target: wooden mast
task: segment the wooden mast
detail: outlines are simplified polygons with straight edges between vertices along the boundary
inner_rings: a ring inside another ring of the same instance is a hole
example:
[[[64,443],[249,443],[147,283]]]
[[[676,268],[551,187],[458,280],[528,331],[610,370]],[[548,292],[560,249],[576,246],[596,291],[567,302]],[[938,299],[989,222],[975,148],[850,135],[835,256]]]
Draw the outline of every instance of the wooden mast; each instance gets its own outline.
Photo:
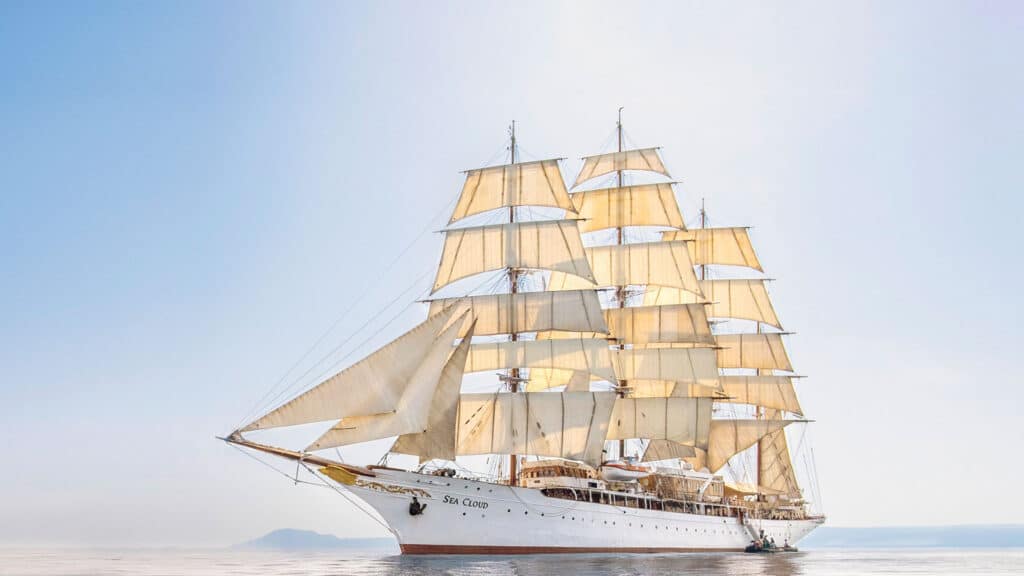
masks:
[[[617,130],[618,152],[623,152],[623,133],[621,117],[622,106],[618,110]],[[624,308],[626,303],[626,286],[616,286],[616,296],[619,308]],[[619,439],[619,458],[624,460],[626,455],[625,452],[625,439]],[[617,244],[620,245],[624,244],[624,231],[622,226],[617,227]],[[620,189],[623,185],[623,170],[617,170],[617,184]],[[619,395],[624,397],[624,391],[620,390],[626,385],[625,379],[619,382],[620,389]],[[625,348],[625,344],[619,344],[620,351]]]
[[[518,455],[514,454],[510,454],[509,461],[509,486],[515,486],[517,482],[518,468]],[[515,393],[519,391],[519,385],[520,373],[519,368],[514,368],[510,369],[509,384],[510,392]],[[516,164],[516,145],[515,122],[513,119],[510,129],[510,144],[511,164]],[[511,266],[508,270],[511,294],[516,294],[518,290],[518,270]],[[509,223],[515,223],[516,210],[515,206],[509,206]],[[509,339],[513,342],[518,341],[518,333],[512,332]]]

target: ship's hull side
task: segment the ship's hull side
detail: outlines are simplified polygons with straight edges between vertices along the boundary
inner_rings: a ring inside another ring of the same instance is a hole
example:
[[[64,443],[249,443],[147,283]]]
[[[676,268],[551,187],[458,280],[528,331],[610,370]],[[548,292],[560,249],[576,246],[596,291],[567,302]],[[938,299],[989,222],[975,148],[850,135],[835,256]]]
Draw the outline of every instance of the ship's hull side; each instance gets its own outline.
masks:
[[[741,551],[751,541],[751,530],[762,530],[780,545],[786,542],[794,545],[820,524],[822,520],[754,520],[746,527],[736,518],[648,510],[549,498],[536,489],[517,488],[455,478],[436,477],[408,472],[378,469],[376,478],[361,477],[346,487],[377,511],[394,532],[404,554],[521,554],[552,553]],[[411,515],[408,510],[413,496],[427,506],[422,515]]]

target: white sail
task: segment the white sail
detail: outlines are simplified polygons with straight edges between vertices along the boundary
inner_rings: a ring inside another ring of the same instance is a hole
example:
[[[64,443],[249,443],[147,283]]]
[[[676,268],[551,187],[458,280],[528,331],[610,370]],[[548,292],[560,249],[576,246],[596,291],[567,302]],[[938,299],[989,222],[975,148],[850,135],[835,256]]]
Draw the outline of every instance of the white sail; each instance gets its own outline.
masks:
[[[718,472],[727,462],[731,457],[756,444],[759,440],[767,435],[780,430],[795,421],[789,420],[741,419],[732,420],[712,420],[710,432],[710,438],[706,455],[697,455],[702,459],[702,464],[714,473]]]
[[[691,229],[683,231],[671,231],[663,233],[663,241],[688,241],[691,259],[695,265],[722,265],[743,266],[762,271],[761,265],[755,253],[750,240],[747,228],[738,227],[712,228]]]
[[[715,341],[702,304],[679,304],[662,306],[645,306],[605,309],[604,313],[611,337],[620,343],[641,345],[656,342],[687,342],[714,345]]]
[[[473,333],[473,324],[446,363],[430,403],[426,429],[420,432],[406,433],[400,436],[390,451],[398,453],[418,455],[421,462],[436,459],[454,461],[456,457],[456,430],[458,422],[459,396],[466,362]]]
[[[475,372],[516,368],[530,368],[532,376],[534,369],[565,369],[587,373],[612,382],[617,380],[612,366],[611,353],[605,340],[576,338],[572,339],[494,342],[472,344],[465,372]]]
[[[613,355],[616,374],[623,380],[666,380],[695,384],[701,386],[718,388],[718,378],[719,374],[714,350],[710,348],[655,348],[635,349],[613,350]]]
[[[436,342],[448,333],[442,329],[451,322],[451,326],[461,325],[467,310],[464,306],[451,306],[439,310],[422,323],[353,365],[330,377],[313,388],[247,425],[241,431],[247,431],[340,419],[344,417],[379,414],[395,410],[409,382],[422,364],[426,362]],[[444,345],[449,351],[454,335]]]
[[[778,333],[757,333],[753,334],[721,334],[716,336],[718,347],[718,366],[722,368],[741,368],[792,371],[792,366],[783,345],[782,334]]]
[[[433,399],[443,376],[445,367],[453,353],[451,344],[461,326],[453,323],[446,328],[430,347],[428,354],[409,380],[394,409],[388,412],[344,417],[307,447],[306,451],[313,451],[424,431],[428,424]]]
[[[766,280],[755,279],[751,280],[702,280],[700,283],[703,299],[693,293],[675,288],[648,286],[644,293],[643,305],[664,305],[693,303],[706,300],[708,305],[708,316],[712,318],[741,319],[761,322],[781,329],[781,324],[776,314],[766,289]]]
[[[564,386],[566,392],[588,392],[592,376],[587,372],[580,370],[576,370],[553,368],[530,368],[528,379],[525,390],[529,392],[538,392],[549,389]]]
[[[705,398],[618,398],[615,404],[608,430],[608,439],[661,439],[706,449],[712,420],[712,400]]]
[[[785,430],[778,430],[767,435],[760,439],[758,443],[759,456],[758,460],[759,470],[758,478],[760,486],[769,490],[791,495],[800,495],[800,490],[792,463]],[[777,410],[765,410],[764,418],[771,420],[781,416]]]
[[[603,446],[616,396],[614,392],[575,392],[553,393],[530,393],[465,394],[461,395],[458,437],[458,453],[462,455],[485,454],[514,454],[557,457],[581,461],[596,466],[601,463]]]
[[[574,187],[587,180],[621,170],[638,170],[654,172],[667,176],[669,175],[658,153],[656,148],[645,148],[616,152],[585,157],[583,166],[573,186]]]
[[[430,315],[435,314],[451,305],[462,304],[468,306],[471,314],[476,320],[475,334],[479,336],[555,330],[559,331],[608,334],[597,293],[593,290],[576,290],[559,292],[522,292],[514,294],[496,294],[434,300],[430,302]]]
[[[576,220],[554,220],[550,221],[518,222],[447,230],[441,259],[432,292],[457,280],[485,272],[508,268],[552,270],[574,275],[590,281],[594,279],[584,251]]]
[[[677,203],[671,183],[661,183],[643,185],[605,188],[573,193],[570,197],[581,220],[580,231],[587,232],[604,229],[631,226],[655,226],[685,229],[685,225]]]
[[[465,217],[504,207],[527,206],[553,207],[572,212],[576,210],[568,194],[557,159],[551,159],[497,166],[471,170],[466,173],[466,180],[449,223],[452,223]]]
[[[724,395],[721,387],[700,385],[689,382],[678,382],[667,380],[633,380],[625,382],[628,396],[637,398],[664,397],[697,397],[720,398]]]
[[[657,285],[680,288],[700,295],[700,288],[684,242],[652,242],[590,247],[585,250],[597,286]],[[558,272],[552,272],[549,282],[548,290],[581,289],[580,280]]]
[[[697,452],[695,446],[689,446],[677,443],[670,440],[659,439],[657,440],[651,440],[648,444],[641,459],[644,462],[652,462],[676,459],[689,459],[697,456]]]
[[[768,375],[747,376],[727,375],[719,378],[724,394],[727,398],[723,402],[752,405],[781,410],[802,416],[802,410],[792,383],[793,377]]]

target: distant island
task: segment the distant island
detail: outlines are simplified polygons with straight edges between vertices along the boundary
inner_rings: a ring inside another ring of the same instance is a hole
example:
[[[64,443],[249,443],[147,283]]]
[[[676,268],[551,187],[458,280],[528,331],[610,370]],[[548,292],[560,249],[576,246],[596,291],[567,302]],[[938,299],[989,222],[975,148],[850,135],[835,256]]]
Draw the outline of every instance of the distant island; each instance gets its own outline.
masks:
[[[261,537],[238,544],[232,547],[242,549],[287,550],[365,550],[370,549],[377,550],[398,549],[396,541],[392,538],[340,538],[334,535],[322,534],[313,531],[293,529],[280,529],[271,532]]]
[[[799,544],[801,548],[937,548],[943,547],[954,548],[999,548],[1024,547],[1024,525],[960,525],[962,526],[910,527],[884,527],[850,528],[824,526],[813,532]]]
[[[824,526],[814,532],[799,544],[802,549],[830,548],[1005,548],[1024,547],[1024,525],[963,525],[965,526],[848,528]],[[284,550],[305,550],[309,551],[326,550],[371,550],[379,552],[398,552],[398,546],[393,538],[341,538],[308,530],[279,529],[260,537],[234,546],[240,549]]]

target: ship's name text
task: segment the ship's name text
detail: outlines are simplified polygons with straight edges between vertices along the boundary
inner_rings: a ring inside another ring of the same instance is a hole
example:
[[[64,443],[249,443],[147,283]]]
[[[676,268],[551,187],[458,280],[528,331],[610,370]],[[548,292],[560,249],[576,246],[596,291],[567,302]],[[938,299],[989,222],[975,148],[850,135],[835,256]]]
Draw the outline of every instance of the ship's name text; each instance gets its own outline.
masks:
[[[461,505],[466,507],[484,509],[488,508],[488,503],[480,500],[475,500],[468,498],[464,498],[460,501],[457,497],[446,495],[443,498],[443,502],[447,504],[457,505]]]

